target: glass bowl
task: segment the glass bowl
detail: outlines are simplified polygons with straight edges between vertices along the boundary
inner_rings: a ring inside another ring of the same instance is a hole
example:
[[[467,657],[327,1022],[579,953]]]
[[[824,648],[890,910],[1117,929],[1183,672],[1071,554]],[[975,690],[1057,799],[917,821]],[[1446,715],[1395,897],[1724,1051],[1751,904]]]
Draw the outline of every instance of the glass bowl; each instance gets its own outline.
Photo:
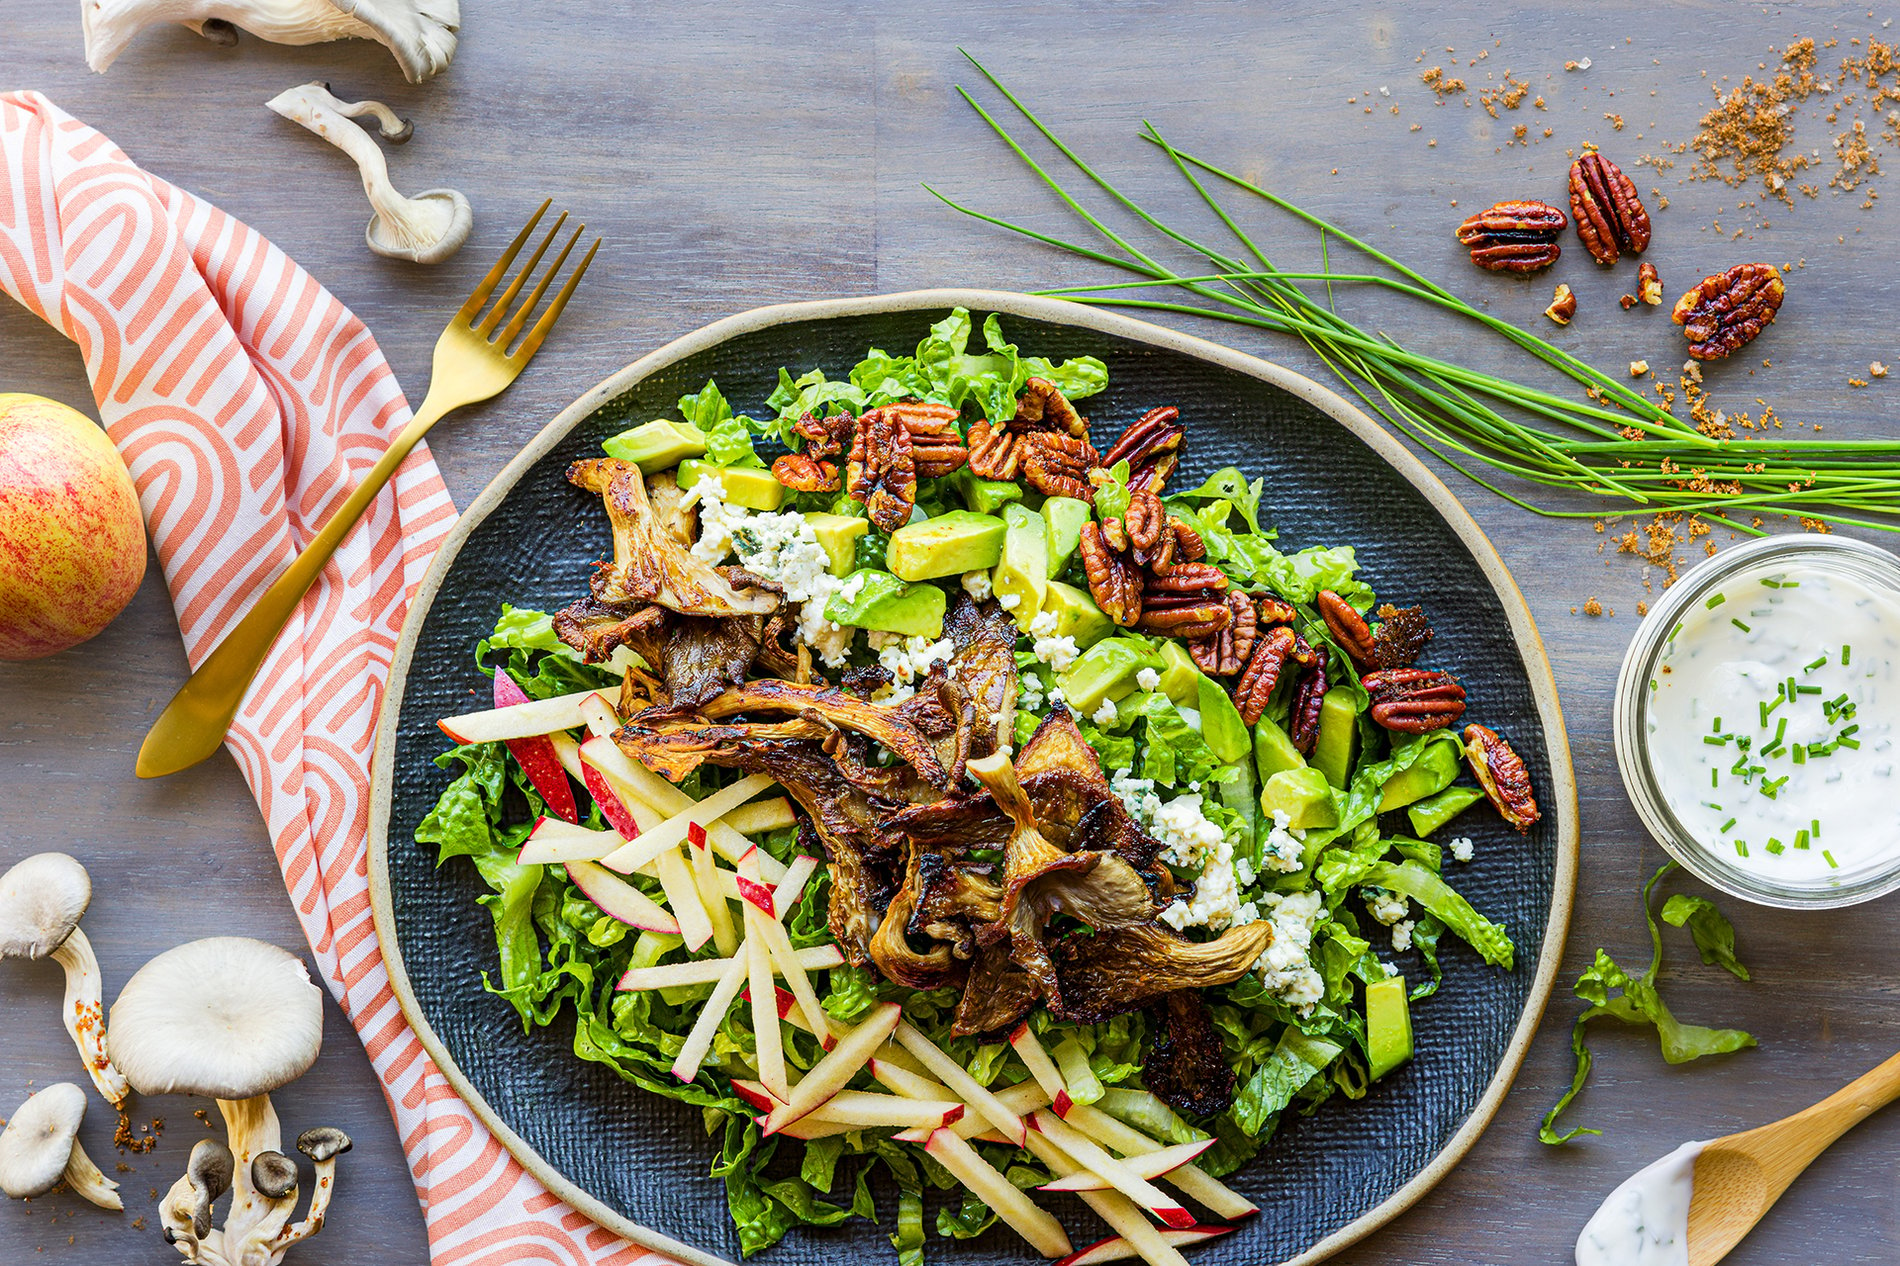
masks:
[[[1893,600],[1895,613],[1900,613],[1900,557],[1860,541],[1827,536],[1803,535],[1762,538],[1726,550],[1682,575],[1648,612],[1626,653],[1615,691],[1613,726],[1616,758],[1627,793],[1651,834],[1674,859],[1713,887],[1753,903],[1788,909],[1825,909],[1860,903],[1900,889],[1900,813],[1881,813],[1877,820],[1858,823],[1859,832],[1880,831],[1889,838],[1885,859],[1844,867],[1839,874],[1812,881],[1772,877],[1738,864],[1729,838],[1705,839],[1683,821],[1667,798],[1651,755],[1652,729],[1651,696],[1663,656],[1686,614],[1701,610],[1718,588],[1736,580],[1774,572],[1777,566],[1794,565],[1851,580]],[[1894,700],[1890,697],[1881,711],[1890,715]],[[1683,741],[1700,741],[1700,736],[1678,735]]]

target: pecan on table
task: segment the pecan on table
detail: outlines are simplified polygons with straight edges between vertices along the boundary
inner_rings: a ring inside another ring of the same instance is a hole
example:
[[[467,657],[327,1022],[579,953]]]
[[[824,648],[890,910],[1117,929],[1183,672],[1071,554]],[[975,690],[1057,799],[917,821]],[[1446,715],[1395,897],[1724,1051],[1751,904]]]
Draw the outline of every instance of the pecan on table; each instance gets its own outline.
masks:
[[[1318,592],[1315,603],[1328,630],[1341,648],[1362,669],[1372,665],[1375,647],[1373,634],[1363,617],[1347,600],[1330,589]]]
[[[1623,251],[1640,255],[1648,246],[1651,235],[1650,220],[1631,179],[1612,161],[1591,150],[1573,162],[1569,175],[1570,203],[1579,237],[1598,264],[1613,265]]]
[[[1559,283],[1555,288],[1553,299],[1544,314],[1555,323],[1561,326],[1567,326],[1575,316],[1578,306],[1577,296],[1567,284]]]
[[[1361,683],[1372,698],[1370,714],[1375,723],[1386,729],[1411,734],[1421,734],[1448,727],[1465,711],[1465,690],[1455,679],[1445,672],[1412,668],[1378,669],[1362,676]]]
[[[917,476],[935,478],[949,475],[964,465],[968,458],[968,451],[954,427],[960,416],[959,410],[940,403],[906,401],[887,406],[872,413],[894,412],[909,434]]]
[[[1303,755],[1311,755],[1318,737],[1323,700],[1329,688],[1328,670],[1330,657],[1324,647],[1315,647],[1313,651],[1314,663],[1298,680],[1289,716],[1289,735],[1294,746]]]
[[[1379,669],[1405,668],[1412,665],[1435,634],[1420,605],[1401,609],[1387,603],[1380,606],[1377,613],[1380,622],[1373,640],[1372,664]]]
[[[1253,599],[1247,595],[1231,591],[1226,594],[1226,603],[1230,612],[1230,619],[1226,628],[1214,634],[1206,635],[1189,643],[1190,656],[1202,671],[1211,676],[1223,676],[1238,673],[1249,657],[1258,634],[1258,617]]]
[[[1178,422],[1179,410],[1169,405],[1149,410],[1127,428],[1101,460],[1103,467],[1112,467],[1124,459],[1130,464],[1129,485],[1159,493],[1178,462],[1185,428]]]
[[[1482,725],[1473,723],[1466,726],[1463,735],[1467,763],[1490,801],[1507,823],[1522,833],[1542,817],[1535,800],[1528,771],[1523,761],[1500,735]]]
[[[1021,474],[1024,482],[1037,491],[1047,495],[1058,495],[1093,502],[1094,489],[1089,477],[1090,471],[1100,466],[1098,454],[1086,439],[1059,432],[1031,432],[1021,435],[1019,449]]]
[[[1131,558],[1112,546],[1101,524],[1091,522],[1084,525],[1080,535],[1079,548],[1091,595],[1100,609],[1119,627],[1132,627],[1141,619],[1144,587],[1142,574]]]
[[[847,462],[847,482],[850,495],[865,504],[869,521],[888,534],[907,524],[915,504],[917,471],[909,432],[897,411],[878,408],[860,418]]]
[[[1756,262],[1738,265],[1705,278],[1676,301],[1671,319],[1683,327],[1683,334],[1690,340],[1689,355],[1697,360],[1710,361],[1725,357],[1751,341],[1774,320],[1786,291],[1779,271],[1773,264]]]
[[[1652,306],[1660,306],[1663,296],[1663,287],[1658,270],[1653,263],[1645,261],[1639,267],[1639,279],[1638,296],[1643,303]]]
[[[1233,615],[1226,602],[1227,578],[1216,566],[1202,562],[1177,564],[1165,575],[1151,575],[1144,583],[1142,611],[1137,627],[1144,632],[1192,640],[1218,633],[1228,627]]]
[[[1316,654],[1292,628],[1282,625],[1268,630],[1258,638],[1242,675],[1235,688],[1235,705],[1249,727],[1258,723],[1288,663],[1311,666],[1316,660]]]
[[[1563,212],[1554,206],[1535,200],[1503,201],[1466,219],[1457,230],[1457,239],[1470,250],[1473,263],[1488,270],[1527,274],[1549,267],[1562,254],[1557,238],[1568,222]]]

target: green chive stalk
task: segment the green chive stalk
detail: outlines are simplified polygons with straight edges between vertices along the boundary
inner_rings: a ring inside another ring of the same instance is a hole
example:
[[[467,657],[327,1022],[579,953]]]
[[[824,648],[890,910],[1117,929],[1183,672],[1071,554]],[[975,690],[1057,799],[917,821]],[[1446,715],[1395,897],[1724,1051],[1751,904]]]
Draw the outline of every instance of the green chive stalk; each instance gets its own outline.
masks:
[[[1020,116],[1108,203],[1135,218],[1156,241],[1142,244],[1111,226],[1030,152],[990,111],[959,85],[958,92],[1014,154],[1102,240],[1100,246],[1060,237],[966,206],[926,184],[925,189],[959,213],[1132,275],[1134,279],[1039,291],[1091,305],[1175,313],[1292,335],[1302,340],[1368,409],[1468,478],[1515,505],[1551,518],[1599,518],[1605,510],[1536,500],[1534,485],[1618,502],[1618,507],[1719,516],[1737,531],[1760,535],[1750,516],[1778,516],[1891,531],[1900,529],[1900,442],[1884,440],[1790,440],[1709,435],[1635,389],[1520,327],[1481,310],[1358,237],[1253,182],[1171,145],[1154,124],[1145,122],[1141,138],[1161,150],[1233,241],[1212,246],[1148,212],[1087,163],[986,67],[969,60]],[[1366,330],[1336,312],[1334,287],[1368,287],[1473,321],[1587,390],[1584,402],[1409,349],[1389,335]],[[1279,269],[1209,186],[1210,180],[1286,213],[1319,232],[1321,270]],[[1334,243],[1349,248],[1385,271],[1336,271],[1330,258]],[[1159,249],[1190,251],[1205,264],[1182,272],[1158,258]]]

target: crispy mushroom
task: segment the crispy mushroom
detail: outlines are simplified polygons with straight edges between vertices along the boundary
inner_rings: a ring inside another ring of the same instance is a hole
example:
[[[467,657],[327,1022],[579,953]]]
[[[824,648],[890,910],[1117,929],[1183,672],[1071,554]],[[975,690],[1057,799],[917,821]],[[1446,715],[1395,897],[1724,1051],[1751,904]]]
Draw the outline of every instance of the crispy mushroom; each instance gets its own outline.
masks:
[[[322,1036],[321,994],[299,959],[277,947],[248,938],[220,937],[183,944],[152,959],[128,981],[112,1008],[109,1048],[130,1084],[142,1094],[197,1094],[217,1099],[235,1162],[235,1194],[223,1231],[223,1256],[229,1262],[271,1260],[245,1251],[274,1212],[276,1201],[256,1187],[252,1163],[263,1153],[280,1151],[281,1131],[269,1094],[301,1076],[317,1058]],[[266,1243],[283,1226],[280,1218],[263,1238]]]
[[[344,152],[358,165],[373,212],[365,232],[367,245],[377,254],[423,264],[436,264],[457,253],[472,229],[472,212],[466,197],[453,189],[434,189],[406,198],[391,184],[383,151],[362,127],[351,121],[351,115],[376,114],[388,137],[396,117],[378,102],[344,103],[333,96],[322,82],[311,82],[282,92],[268,102],[269,108],[309,130]]]
[[[110,1211],[123,1210],[117,1183],[105,1177],[79,1144],[77,1134],[88,1104],[85,1092],[75,1083],[61,1082],[47,1087],[30,1098],[13,1114],[0,1138],[0,1190],[15,1198],[30,1198],[45,1194],[62,1181],[87,1200]]]
[[[90,902],[91,884],[83,865],[64,853],[50,852],[29,856],[0,876],[0,958],[53,959],[63,967],[67,981],[62,1018],[97,1089],[115,1107],[122,1104],[129,1092],[126,1080],[107,1058],[100,967],[89,941],[78,925]]]
[[[373,39],[389,47],[410,82],[420,82],[446,69],[456,50],[460,0],[268,0],[82,0],[82,22],[87,63],[95,71],[103,74],[137,34],[147,26],[165,22],[181,22],[221,47],[236,43],[235,28],[240,27],[268,41],[288,45],[305,45],[347,38]]]
[[[229,1148],[220,1140],[207,1138],[198,1140],[191,1151],[186,1171],[172,1186],[160,1207],[160,1219],[166,1241],[179,1247],[188,1262],[204,1259],[199,1246],[212,1234],[213,1203],[231,1189],[235,1170],[235,1160]]]

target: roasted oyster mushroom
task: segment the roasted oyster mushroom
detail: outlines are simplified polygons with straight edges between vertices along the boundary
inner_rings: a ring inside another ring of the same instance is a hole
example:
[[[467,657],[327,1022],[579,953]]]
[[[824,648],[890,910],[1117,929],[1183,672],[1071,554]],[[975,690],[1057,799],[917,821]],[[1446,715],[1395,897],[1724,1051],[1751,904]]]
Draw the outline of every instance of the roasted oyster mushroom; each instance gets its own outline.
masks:
[[[1231,983],[1251,968],[1272,941],[1272,924],[1262,921],[1230,929],[1214,940],[1194,943],[1152,922],[1123,929],[1113,936],[1069,936],[1051,946],[1061,984],[1060,1003],[1063,1018],[1085,1023],[1097,1023],[1148,1004],[1173,991]]]

